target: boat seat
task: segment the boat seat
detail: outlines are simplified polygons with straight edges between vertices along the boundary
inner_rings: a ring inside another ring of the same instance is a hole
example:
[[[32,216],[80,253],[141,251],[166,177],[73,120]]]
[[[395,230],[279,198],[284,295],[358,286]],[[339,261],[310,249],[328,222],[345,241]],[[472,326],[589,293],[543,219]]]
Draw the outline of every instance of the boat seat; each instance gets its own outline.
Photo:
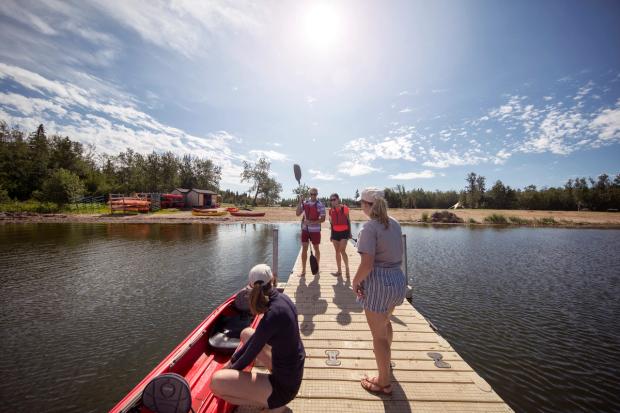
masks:
[[[216,323],[209,337],[209,346],[220,353],[231,354],[236,350],[240,343],[240,337],[241,331],[247,327],[249,327],[253,319],[252,315],[247,312],[243,312],[232,316],[221,316]]]

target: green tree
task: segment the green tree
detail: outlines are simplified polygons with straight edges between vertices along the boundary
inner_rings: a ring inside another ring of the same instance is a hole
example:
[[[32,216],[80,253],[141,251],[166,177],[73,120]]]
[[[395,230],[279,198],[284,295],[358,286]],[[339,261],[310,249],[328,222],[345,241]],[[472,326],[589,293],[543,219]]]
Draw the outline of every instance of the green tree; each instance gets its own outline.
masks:
[[[264,158],[260,158],[255,164],[245,161],[243,163],[244,170],[241,174],[241,182],[249,182],[251,185],[248,192],[254,192],[253,205],[256,205],[256,201],[259,193],[262,193],[269,183],[270,163]]]
[[[44,200],[57,203],[60,207],[83,195],[84,191],[84,186],[79,177],[72,172],[61,168],[53,172],[44,182],[42,188],[42,196]]]

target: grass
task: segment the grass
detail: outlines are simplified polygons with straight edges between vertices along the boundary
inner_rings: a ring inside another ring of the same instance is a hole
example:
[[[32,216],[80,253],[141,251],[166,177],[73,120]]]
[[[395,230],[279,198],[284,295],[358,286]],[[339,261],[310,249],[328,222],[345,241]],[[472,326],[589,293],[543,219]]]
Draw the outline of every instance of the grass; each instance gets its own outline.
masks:
[[[508,224],[508,221],[504,215],[495,213],[493,214],[488,216],[484,218],[484,222],[486,223],[495,224]]]
[[[473,218],[469,218],[467,222],[469,224],[477,224],[480,223]]]
[[[160,210],[153,213],[154,214],[166,214],[180,212],[180,209],[176,208],[166,208],[164,209],[160,209]]]
[[[58,213],[62,211],[57,204],[49,202],[41,202],[33,200],[19,202],[21,201],[13,201],[7,202],[0,204],[0,212],[17,213]]]
[[[532,223],[532,220],[526,219],[527,218],[522,218],[515,216],[511,216],[507,218],[509,220],[511,224],[520,225],[528,225]]]
[[[422,223],[423,222],[429,222],[430,220],[429,218],[429,214],[427,212],[423,212],[421,216]]]
[[[552,217],[543,217],[545,218],[540,218],[535,220],[536,224],[538,225],[545,226],[549,226],[561,224]]]

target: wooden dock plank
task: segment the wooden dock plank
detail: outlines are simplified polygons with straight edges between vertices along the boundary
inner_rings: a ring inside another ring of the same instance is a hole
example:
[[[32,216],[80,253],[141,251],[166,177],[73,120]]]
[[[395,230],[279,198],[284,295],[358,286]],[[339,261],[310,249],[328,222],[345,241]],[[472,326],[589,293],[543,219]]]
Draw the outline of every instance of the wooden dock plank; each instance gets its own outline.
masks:
[[[392,412],[397,413],[422,412],[426,413],[445,412],[513,412],[492,389],[454,350],[449,343],[435,332],[424,317],[407,301],[396,308],[392,318],[393,334],[392,353],[393,371],[391,396],[369,393],[360,387],[360,379],[365,375],[377,375],[371,335],[362,309],[356,301],[349,279],[331,275],[336,269],[334,249],[329,240],[329,232],[324,230],[322,233],[320,275],[312,276],[308,265],[306,277],[301,277],[301,250],[284,291],[295,302],[299,316],[300,331],[307,355],[303,381],[297,397],[287,405],[290,411],[309,413],[339,413],[351,411],[358,413]],[[359,264],[359,255],[350,244],[347,249],[352,278]],[[450,368],[438,368],[427,352],[439,352]],[[327,365],[326,350],[338,350],[337,366]],[[247,413],[259,410],[243,407],[238,412]]]

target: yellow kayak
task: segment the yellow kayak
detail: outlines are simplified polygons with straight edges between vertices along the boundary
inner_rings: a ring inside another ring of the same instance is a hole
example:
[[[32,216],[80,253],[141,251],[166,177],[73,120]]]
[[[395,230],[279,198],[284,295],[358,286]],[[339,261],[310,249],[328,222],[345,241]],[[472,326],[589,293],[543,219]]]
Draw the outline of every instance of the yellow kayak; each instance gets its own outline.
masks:
[[[192,215],[197,216],[220,216],[227,215],[228,211],[224,210],[210,209],[193,209],[192,211]]]

